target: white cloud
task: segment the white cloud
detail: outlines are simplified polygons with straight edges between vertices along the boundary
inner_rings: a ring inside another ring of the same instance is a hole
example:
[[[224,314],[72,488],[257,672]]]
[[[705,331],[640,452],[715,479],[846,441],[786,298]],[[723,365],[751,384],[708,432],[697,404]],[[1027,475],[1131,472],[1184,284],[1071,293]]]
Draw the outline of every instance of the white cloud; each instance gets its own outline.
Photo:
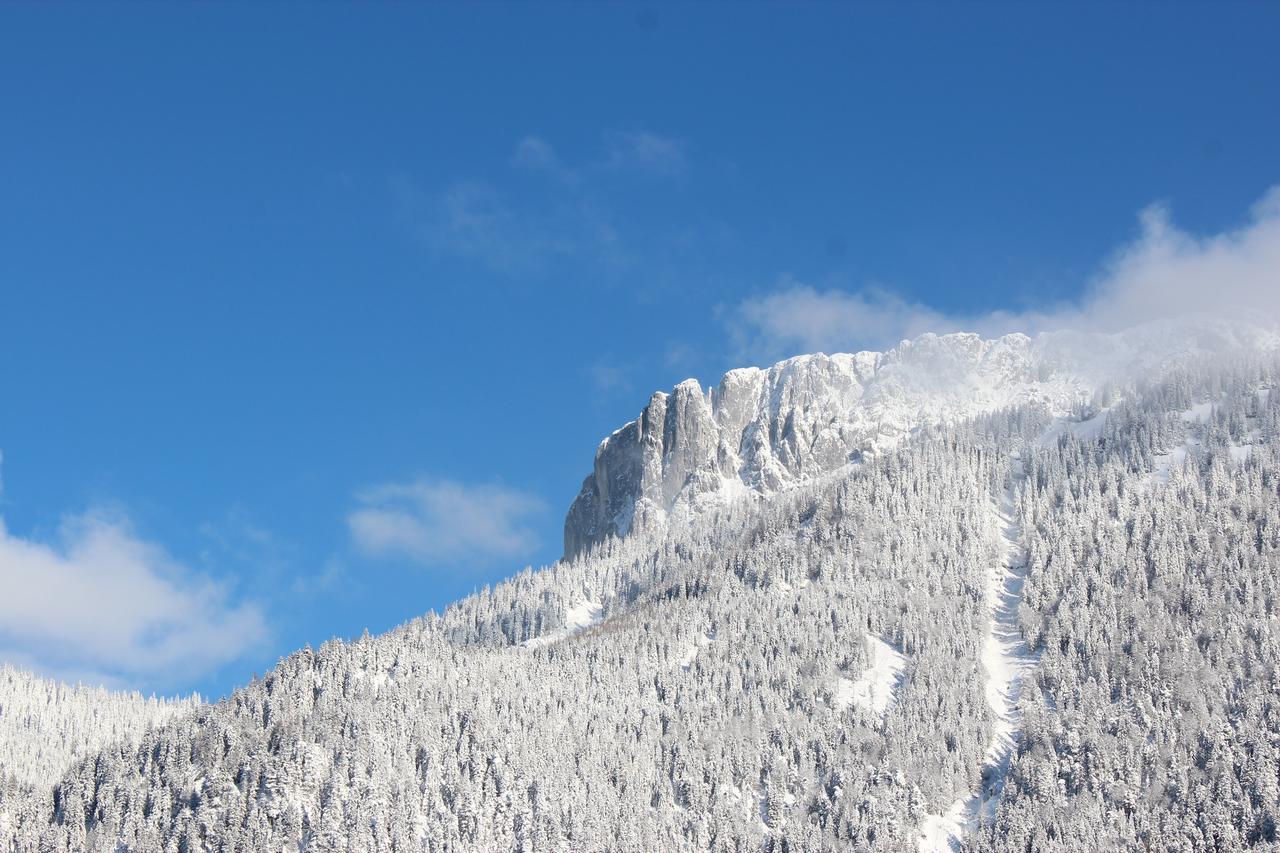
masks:
[[[365,553],[374,556],[403,556],[425,564],[450,560],[485,560],[498,557],[513,558],[525,555],[538,546],[538,537],[526,521],[546,508],[541,500],[525,492],[497,485],[466,485],[445,480],[422,480],[407,484],[388,484],[365,490],[357,496],[362,506],[348,515],[348,524],[356,546]]]
[[[1141,236],[1117,253],[1094,283],[1080,306],[1042,315],[1028,315],[1047,325],[1068,325],[1091,328],[1118,328],[1151,319],[1199,314],[1265,314],[1272,318],[1280,313],[1280,187],[1273,187],[1251,208],[1249,221],[1239,228],[1215,235],[1198,237],[1176,228],[1165,205],[1153,205],[1140,213]]]
[[[8,655],[50,675],[95,672],[119,683],[162,685],[185,681],[236,658],[265,639],[266,631],[261,612],[253,603],[230,604],[226,590],[210,578],[188,570],[155,545],[139,539],[125,521],[91,513],[65,519],[55,544],[15,536],[0,522],[0,633]]]
[[[738,356],[771,360],[797,353],[822,351],[831,352],[889,346],[900,340],[947,324],[946,318],[922,305],[908,302],[889,292],[877,289],[854,293],[837,290],[819,291],[788,278],[783,279],[778,289],[768,294],[749,298],[738,305],[728,317],[729,331]]]
[[[1152,320],[1193,316],[1238,316],[1272,322],[1280,318],[1280,187],[1273,188],[1251,209],[1248,222],[1235,229],[1201,238],[1173,225],[1166,205],[1152,205],[1139,214],[1140,236],[1116,252],[1074,302],[1028,310],[1010,310],[976,314],[946,314],[878,288],[854,292],[836,289],[821,291],[785,277],[774,291],[747,299],[722,314],[738,357],[764,362],[800,352],[881,349],[924,332],[975,331],[991,336],[1013,331],[1032,333],[1063,328],[1104,331],[1121,329]]]

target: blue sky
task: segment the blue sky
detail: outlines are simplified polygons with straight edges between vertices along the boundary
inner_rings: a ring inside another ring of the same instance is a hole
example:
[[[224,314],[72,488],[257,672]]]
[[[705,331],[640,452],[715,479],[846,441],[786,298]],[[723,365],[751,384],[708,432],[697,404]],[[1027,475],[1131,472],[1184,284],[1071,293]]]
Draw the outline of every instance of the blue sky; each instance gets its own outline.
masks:
[[[0,574],[15,593],[0,609],[0,657],[55,674],[151,689],[222,693],[303,643],[384,630],[521,568],[558,557],[561,521],[603,435],[635,416],[652,390],[810,348],[883,348],[902,334],[1004,311],[1020,317],[1085,304],[1126,256],[1165,257],[1169,232],[1191,253],[1248,243],[1277,204],[1280,56],[1275,5],[672,5],[148,4],[63,6],[6,4],[0,11],[0,453]]]

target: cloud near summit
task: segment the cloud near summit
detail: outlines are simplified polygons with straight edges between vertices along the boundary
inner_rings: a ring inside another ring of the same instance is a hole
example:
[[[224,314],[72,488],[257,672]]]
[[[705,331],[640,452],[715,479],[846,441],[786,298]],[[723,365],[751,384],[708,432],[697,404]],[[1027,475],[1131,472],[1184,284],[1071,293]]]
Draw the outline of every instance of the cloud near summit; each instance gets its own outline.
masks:
[[[1202,237],[1177,228],[1165,204],[1150,205],[1139,214],[1140,236],[1116,252],[1087,286],[1079,300],[1045,308],[966,315],[946,314],[878,287],[855,291],[835,289],[821,290],[785,277],[773,291],[746,299],[722,314],[736,357],[764,363],[801,352],[882,349],[925,332],[976,331],[988,336],[1017,331],[1033,334],[1056,329],[1114,331],[1152,320],[1193,316],[1235,316],[1273,322],[1280,318],[1280,186],[1271,188],[1251,209],[1247,222],[1237,228]]]

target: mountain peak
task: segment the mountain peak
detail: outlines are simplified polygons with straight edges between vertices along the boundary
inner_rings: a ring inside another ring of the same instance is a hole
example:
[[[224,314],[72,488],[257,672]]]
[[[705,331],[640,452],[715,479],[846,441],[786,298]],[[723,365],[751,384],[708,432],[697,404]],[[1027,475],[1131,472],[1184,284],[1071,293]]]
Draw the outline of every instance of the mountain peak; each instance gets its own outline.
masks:
[[[921,426],[959,420],[1012,405],[1039,402],[1056,414],[1066,414],[1104,384],[1128,377],[1158,373],[1198,355],[1240,348],[1275,347],[1275,335],[1256,328],[1214,321],[1152,323],[1117,334],[1054,332],[1031,336],[1017,332],[990,339],[973,332],[926,333],[883,352],[796,355],[766,368],[750,367],[730,370],[708,391],[695,379],[686,379],[668,393],[656,392],[638,417],[608,437],[597,449],[593,469],[567,514],[564,530],[565,556],[570,559],[609,537],[660,526],[672,513],[690,513],[743,496],[764,495],[841,468],[891,446]]]

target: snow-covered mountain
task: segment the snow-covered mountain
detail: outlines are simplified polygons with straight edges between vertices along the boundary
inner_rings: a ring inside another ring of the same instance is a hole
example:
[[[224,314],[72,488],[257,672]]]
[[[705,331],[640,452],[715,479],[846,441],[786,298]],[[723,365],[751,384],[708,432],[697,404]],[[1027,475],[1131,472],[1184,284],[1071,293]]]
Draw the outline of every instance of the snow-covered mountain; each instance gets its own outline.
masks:
[[[571,557],[608,537],[657,528],[672,514],[685,514],[747,495],[766,496],[793,484],[831,473],[895,444],[922,426],[955,421],[1007,407],[1040,404],[1061,417],[1088,403],[1100,387],[1136,377],[1152,378],[1210,355],[1275,348],[1273,333],[1237,324],[1200,321],[1152,324],[1117,334],[1048,333],[1032,338],[1018,333],[987,341],[974,334],[923,335],[886,352],[799,356],[766,368],[731,370],[709,391],[692,379],[652,396],[640,416],[605,439],[596,451],[594,467],[569,511],[564,528],[564,553]]]
[[[652,399],[640,419],[607,439],[566,524],[567,561],[517,576],[386,634],[299,651],[231,696],[72,759],[55,785],[0,778],[0,850],[637,851],[1276,849],[1280,805],[1280,394],[1280,358],[1271,333],[1214,324],[1164,325],[1113,336],[925,336],[883,354],[799,357],[765,370],[734,371],[710,394],[691,382]]]

